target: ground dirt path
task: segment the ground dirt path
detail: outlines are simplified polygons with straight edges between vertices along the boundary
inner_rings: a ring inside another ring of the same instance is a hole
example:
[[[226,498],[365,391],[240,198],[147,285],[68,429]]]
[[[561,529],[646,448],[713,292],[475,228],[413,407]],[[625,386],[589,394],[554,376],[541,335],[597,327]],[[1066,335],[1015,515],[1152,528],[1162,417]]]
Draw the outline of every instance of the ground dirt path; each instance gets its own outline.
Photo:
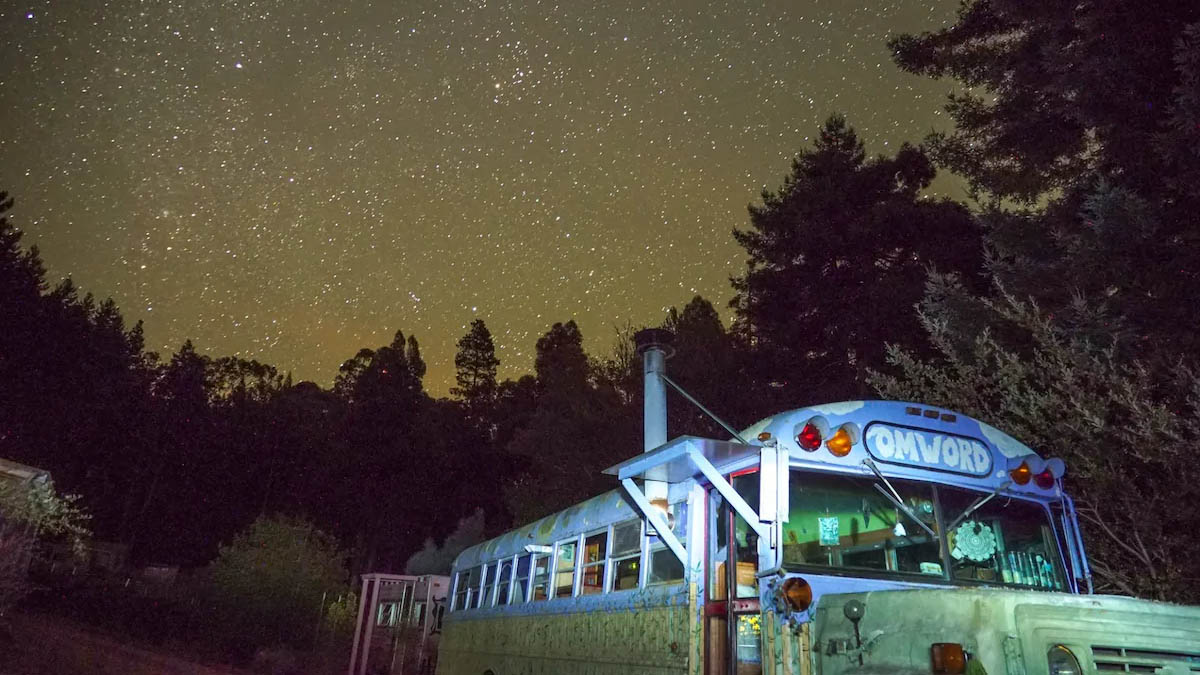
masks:
[[[45,616],[17,614],[10,622],[12,640],[0,639],[0,675],[248,675],[245,671],[224,667],[198,664],[173,656],[121,643],[111,638],[90,632]]]

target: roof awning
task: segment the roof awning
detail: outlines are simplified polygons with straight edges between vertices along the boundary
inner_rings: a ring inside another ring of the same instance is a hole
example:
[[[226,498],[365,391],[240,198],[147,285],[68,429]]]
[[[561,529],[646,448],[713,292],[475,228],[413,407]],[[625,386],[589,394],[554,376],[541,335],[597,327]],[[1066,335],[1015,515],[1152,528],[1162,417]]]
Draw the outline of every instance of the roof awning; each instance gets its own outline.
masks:
[[[653,450],[606,469],[604,473],[616,476],[651,525],[686,566],[687,557],[683,545],[668,528],[667,524],[652,506],[635,479],[678,483],[700,476],[707,480],[762,539],[773,542],[772,535],[773,529],[767,525],[776,519],[776,485],[779,475],[787,476],[786,469],[781,473],[774,468],[787,465],[785,449],[708,439],[683,435]],[[771,474],[759,499],[768,504],[769,509],[760,514],[738,493],[724,476],[726,466],[747,459],[757,461],[761,472]]]
[[[728,441],[722,441],[692,436],[681,436],[651,451],[638,455],[612,467],[605,469],[603,473],[615,476],[622,480],[630,478],[678,483],[704,473],[704,470],[696,460],[697,456],[704,458],[711,466],[719,469],[729,464],[750,458],[757,458],[762,448],[757,445],[750,445]]]

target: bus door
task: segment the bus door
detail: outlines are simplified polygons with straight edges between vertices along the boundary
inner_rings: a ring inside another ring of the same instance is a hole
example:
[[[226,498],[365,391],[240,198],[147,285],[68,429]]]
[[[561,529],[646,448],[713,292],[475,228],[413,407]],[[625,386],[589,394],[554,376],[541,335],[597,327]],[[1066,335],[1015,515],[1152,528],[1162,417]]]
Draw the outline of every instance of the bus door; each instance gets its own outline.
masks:
[[[761,649],[761,611],[758,590],[758,536],[715,490],[710,489],[708,501],[708,530],[706,560],[708,597],[705,607],[705,675],[761,675],[763,671]],[[747,476],[746,486],[735,477],[734,484],[741,494],[748,496],[745,487],[751,482],[757,483],[757,476]]]

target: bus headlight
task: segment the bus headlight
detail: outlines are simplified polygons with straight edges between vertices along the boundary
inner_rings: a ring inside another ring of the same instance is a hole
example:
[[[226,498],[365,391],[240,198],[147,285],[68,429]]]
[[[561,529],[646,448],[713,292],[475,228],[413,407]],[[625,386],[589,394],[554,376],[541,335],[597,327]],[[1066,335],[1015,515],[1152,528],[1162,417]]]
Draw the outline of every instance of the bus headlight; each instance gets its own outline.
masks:
[[[1066,647],[1062,645],[1055,645],[1049,650],[1047,655],[1048,663],[1048,671],[1050,675],[1082,675],[1082,670],[1077,660],[1071,651]]]

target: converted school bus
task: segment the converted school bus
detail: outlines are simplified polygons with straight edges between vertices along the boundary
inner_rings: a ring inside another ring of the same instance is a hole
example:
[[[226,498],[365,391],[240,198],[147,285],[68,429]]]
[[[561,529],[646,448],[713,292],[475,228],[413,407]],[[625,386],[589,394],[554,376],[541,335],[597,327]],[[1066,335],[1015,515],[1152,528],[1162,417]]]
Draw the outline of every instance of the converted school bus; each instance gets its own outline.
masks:
[[[456,560],[437,673],[441,675],[749,675],[982,673],[1032,675],[1110,672],[1200,673],[1200,609],[1094,593],[1073,503],[1063,488],[1064,463],[1045,459],[998,429],[950,410],[905,402],[855,401],[805,407],[771,416],[723,441],[686,436],[667,441],[664,367],[670,335],[653,329],[637,335],[645,366],[645,452],[609,469],[619,488],[467,549]]]

